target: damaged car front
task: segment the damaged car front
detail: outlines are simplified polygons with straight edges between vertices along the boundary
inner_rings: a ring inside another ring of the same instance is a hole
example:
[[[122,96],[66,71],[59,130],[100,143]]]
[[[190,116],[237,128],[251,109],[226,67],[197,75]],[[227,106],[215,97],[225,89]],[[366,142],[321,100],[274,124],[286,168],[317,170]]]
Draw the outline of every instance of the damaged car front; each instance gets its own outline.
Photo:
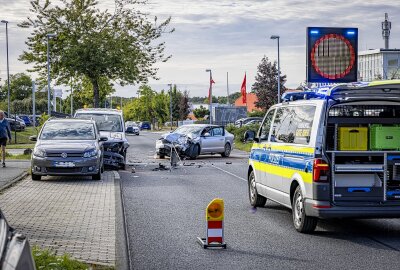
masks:
[[[189,125],[187,126],[182,126],[170,133],[164,134],[160,139],[156,141],[156,153],[159,158],[163,158],[166,156],[171,156],[171,150],[177,152],[180,157],[185,158],[195,159],[199,155],[200,145],[200,134],[204,127],[202,126]]]

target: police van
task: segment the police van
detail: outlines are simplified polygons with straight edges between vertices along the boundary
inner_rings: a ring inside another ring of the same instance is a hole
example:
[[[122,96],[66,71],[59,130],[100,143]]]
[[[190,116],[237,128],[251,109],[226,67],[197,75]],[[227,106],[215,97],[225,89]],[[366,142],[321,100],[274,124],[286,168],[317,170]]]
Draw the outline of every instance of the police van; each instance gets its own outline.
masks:
[[[278,203],[292,209],[293,221],[296,230],[303,233],[315,231],[318,219],[341,218],[391,218],[400,217],[400,81],[380,81],[364,84],[357,83],[337,85],[323,95],[306,100],[285,101],[270,108],[266,114],[258,132],[247,131],[245,136],[254,142],[249,158],[248,177],[248,187],[250,203],[255,207],[260,207],[266,204],[267,199]]]

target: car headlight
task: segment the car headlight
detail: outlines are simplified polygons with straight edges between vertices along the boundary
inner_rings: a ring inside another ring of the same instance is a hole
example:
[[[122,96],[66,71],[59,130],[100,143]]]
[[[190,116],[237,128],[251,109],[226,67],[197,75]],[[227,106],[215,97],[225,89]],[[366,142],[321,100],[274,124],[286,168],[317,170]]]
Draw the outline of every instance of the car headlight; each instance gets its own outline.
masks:
[[[121,139],[122,141],[122,134],[118,133],[111,133],[111,137],[117,139]]]
[[[35,148],[33,154],[35,156],[39,157],[44,158],[46,157],[46,153],[45,150],[44,150],[40,148]]]
[[[84,158],[88,158],[97,156],[98,151],[95,149],[94,150],[88,151],[87,150],[84,154]]]

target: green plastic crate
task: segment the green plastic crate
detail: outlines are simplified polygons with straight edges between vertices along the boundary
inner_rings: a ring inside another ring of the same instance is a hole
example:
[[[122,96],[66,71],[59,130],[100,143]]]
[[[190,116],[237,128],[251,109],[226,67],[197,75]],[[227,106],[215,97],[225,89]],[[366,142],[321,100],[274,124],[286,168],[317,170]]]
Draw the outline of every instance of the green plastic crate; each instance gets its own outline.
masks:
[[[370,150],[400,150],[400,126],[389,126],[375,125],[371,125],[370,130]]]

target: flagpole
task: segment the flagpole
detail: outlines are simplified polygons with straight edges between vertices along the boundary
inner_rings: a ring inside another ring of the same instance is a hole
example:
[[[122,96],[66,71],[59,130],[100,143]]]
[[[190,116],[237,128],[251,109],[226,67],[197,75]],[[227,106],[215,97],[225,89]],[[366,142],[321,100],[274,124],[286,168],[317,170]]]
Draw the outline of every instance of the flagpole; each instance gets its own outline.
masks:
[[[227,73],[227,104],[229,105],[230,104],[229,101],[229,82],[228,77],[229,79],[228,75],[228,71]]]
[[[209,80],[210,84],[209,89],[209,116],[210,124],[212,124],[212,73],[211,69],[208,69],[205,71],[210,73]]]
[[[248,105],[247,98],[247,71],[245,71],[245,75],[246,79],[245,86],[246,91],[245,92],[246,100],[245,98],[246,102],[246,112],[248,112],[248,107],[247,103]]]

